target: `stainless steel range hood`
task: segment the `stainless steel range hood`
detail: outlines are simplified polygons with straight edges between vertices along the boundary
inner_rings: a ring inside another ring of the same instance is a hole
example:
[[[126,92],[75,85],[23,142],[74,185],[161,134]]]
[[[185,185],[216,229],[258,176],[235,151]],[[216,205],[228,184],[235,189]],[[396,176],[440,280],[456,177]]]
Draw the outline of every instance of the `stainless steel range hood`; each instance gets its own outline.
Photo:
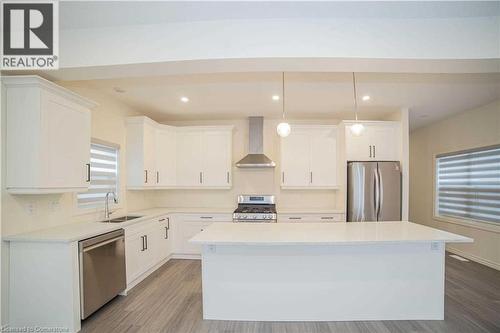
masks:
[[[265,155],[263,153],[263,117],[249,117],[249,153],[235,165],[240,168],[273,168],[276,166],[275,162],[270,159]]]

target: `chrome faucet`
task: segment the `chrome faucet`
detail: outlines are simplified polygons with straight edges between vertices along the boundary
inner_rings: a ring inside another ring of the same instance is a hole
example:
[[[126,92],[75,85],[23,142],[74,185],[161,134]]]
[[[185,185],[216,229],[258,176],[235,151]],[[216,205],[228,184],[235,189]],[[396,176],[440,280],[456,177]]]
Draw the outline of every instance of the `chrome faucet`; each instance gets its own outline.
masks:
[[[110,194],[113,196],[113,200],[116,205],[118,203],[117,199],[116,194],[115,192],[107,192],[105,198],[105,218],[109,221],[111,213],[109,210],[109,196]]]

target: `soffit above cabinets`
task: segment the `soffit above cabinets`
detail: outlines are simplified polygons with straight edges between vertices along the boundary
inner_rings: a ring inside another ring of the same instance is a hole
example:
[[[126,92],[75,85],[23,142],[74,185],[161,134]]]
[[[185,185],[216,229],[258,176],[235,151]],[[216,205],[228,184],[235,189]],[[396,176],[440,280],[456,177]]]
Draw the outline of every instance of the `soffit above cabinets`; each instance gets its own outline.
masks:
[[[279,118],[281,114],[281,100],[272,100],[273,95],[281,95],[281,73],[267,72],[229,73],[168,76],[156,76],[103,80],[95,80],[64,82],[67,87],[84,87],[98,90],[105,93],[136,110],[158,121],[242,119],[251,116],[263,116],[267,118]],[[500,97],[500,73],[480,74],[427,74],[357,73],[360,118],[369,120],[385,118],[402,108],[410,108],[410,124],[412,128],[427,124],[452,114],[466,111],[492,102]],[[352,78],[350,73],[305,73],[291,72],[286,75],[287,94],[286,98],[287,116],[293,119],[353,119]],[[372,98],[368,101],[362,100],[363,95],[368,95]],[[188,103],[180,101],[183,96],[190,98]]]

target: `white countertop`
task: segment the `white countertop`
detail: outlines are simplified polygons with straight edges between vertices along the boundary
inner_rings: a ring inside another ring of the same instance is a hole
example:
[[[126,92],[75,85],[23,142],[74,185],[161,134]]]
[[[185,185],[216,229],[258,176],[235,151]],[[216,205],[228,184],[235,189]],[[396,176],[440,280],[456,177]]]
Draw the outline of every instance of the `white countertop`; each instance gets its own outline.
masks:
[[[466,237],[406,221],[397,221],[393,222],[362,222],[340,223],[254,223],[215,223],[206,228],[190,240],[190,242],[200,244],[227,245],[324,245],[347,244],[394,243],[423,242],[435,241],[440,242],[474,242],[471,238]]]
[[[55,227],[45,229],[37,230],[31,232],[5,236],[3,237],[3,241],[31,242],[71,242],[93,237],[97,235],[113,231],[134,224],[140,223],[145,221],[162,215],[180,213],[232,213],[233,208],[153,208],[145,210],[130,212],[126,215],[135,216],[141,216],[143,217],[120,223],[86,222],[71,223]],[[113,219],[120,216],[112,216]]]

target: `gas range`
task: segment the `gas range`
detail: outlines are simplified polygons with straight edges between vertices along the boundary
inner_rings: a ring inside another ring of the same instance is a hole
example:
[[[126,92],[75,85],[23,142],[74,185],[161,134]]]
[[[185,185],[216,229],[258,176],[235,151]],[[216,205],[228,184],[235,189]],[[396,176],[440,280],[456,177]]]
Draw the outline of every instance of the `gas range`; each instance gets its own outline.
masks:
[[[233,222],[257,222],[270,223],[277,222],[277,215],[274,195],[240,195],[238,198],[238,206],[233,215]]]

